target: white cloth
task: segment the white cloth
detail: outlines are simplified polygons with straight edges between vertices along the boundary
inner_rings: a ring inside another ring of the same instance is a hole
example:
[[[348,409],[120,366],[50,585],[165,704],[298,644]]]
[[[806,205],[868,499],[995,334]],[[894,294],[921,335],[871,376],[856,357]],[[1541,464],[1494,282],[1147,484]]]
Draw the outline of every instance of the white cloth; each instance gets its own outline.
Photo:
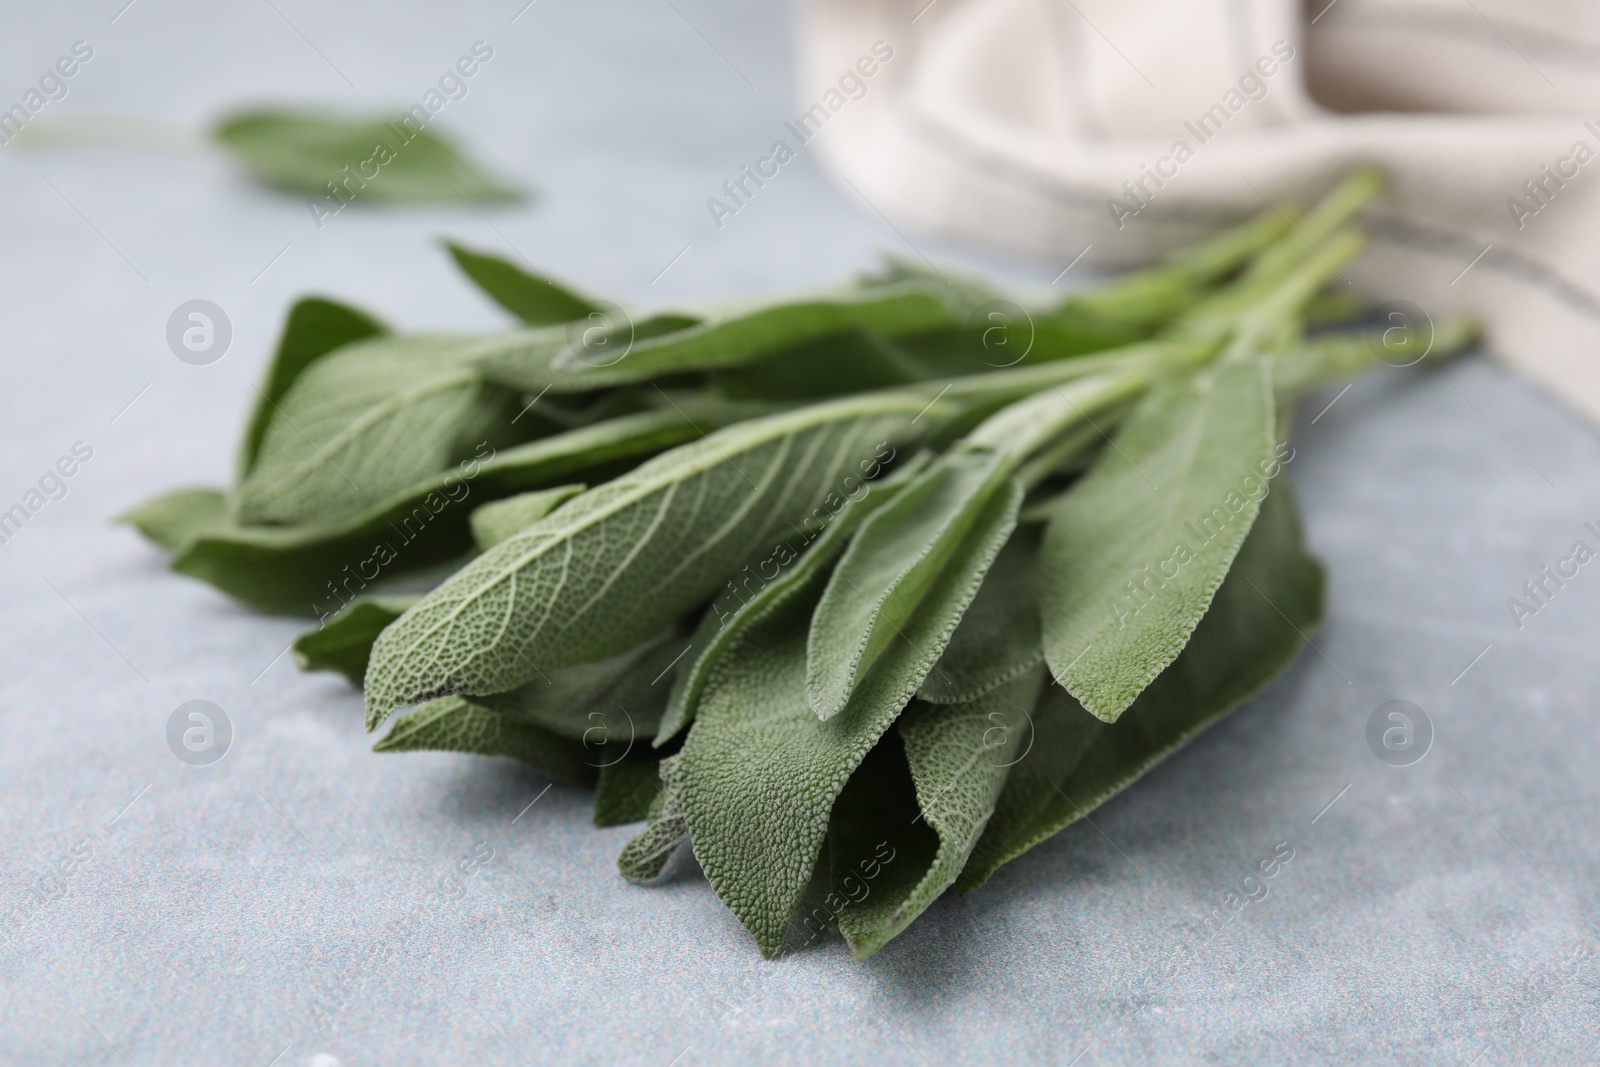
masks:
[[[830,112],[815,140],[827,164],[888,219],[1037,254],[1064,265],[1088,248],[1085,265],[1134,266],[1268,206],[1309,202],[1356,163],[1378,163],[1392,183],[1366,216],[1373,246],[1346,275],[1375,300],[1409,299],[1433,316],[1469,310],[1484,322],[1489,346],[1595,422],[1600,420],[1600,7],[1585,0],[1333,0],[1313,0],[1307,10],[1290,0],[843,0],[806,0],[802,18],[802,108],[819,103]],[[868,77],[847,75],[874,47],[893,54]]]

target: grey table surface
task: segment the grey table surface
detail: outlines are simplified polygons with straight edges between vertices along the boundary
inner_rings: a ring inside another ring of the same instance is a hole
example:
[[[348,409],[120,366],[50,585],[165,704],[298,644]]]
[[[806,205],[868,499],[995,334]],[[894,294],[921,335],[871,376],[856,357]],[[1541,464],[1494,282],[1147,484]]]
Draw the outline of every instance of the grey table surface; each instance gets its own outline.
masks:
[[[1596,805],[1600,750],[1594,731],[1600,576],[1586,566],[1518,629],[1505,603],[1600,522],[1600,439],[1557,405],[1478,356],[1433,373],[1390,369],[1305,401],[1289,469],[1331,580],[1328,622],[1284,678],[1095,815],[1012,864],[972,897],[943,899],[875,959],[853,963],[839,941],[767,964],[687,859],[659,888],[625,885],[613,859],[631,831],[589,825],[589,795],[499,759],[370,753],[357,694],[335,677],[301,675],[283,652],[298,623],[254,614],[164,568],[158,553],[109,518],[157,490],[227,480],[236,432],[288,300],[310,290],[341,296],[410,328],[489,328],[504,320],[456,276],[434,241],[448,233],[637,303],[711,299],[835,280],[906,239],[802,157],[719,231],[703,201],[774,139],[793,105],[789,10],[708,0],[347,4],[98,0],[10,9],[0,40],[0,98],[9,103],[77,39],[95,50],[50,116],[140,116],[110,128],[157,147],[2,148],[0,506],[10,507],[78,440],[94,455],[0,554],[0,1058],[18,1064],[711,1063],[1597,1063]],[[414,101],[478,39],[496,52],[443,122],[491,164],[539,185],[537,204],[480,215],[464,207],[342,213],[317,230],[303,202],[253,188],[216,154],[151,130],[151,118],[193,130],[228,106],[263,99],[379,104]],[[236,728],[228,756],[207,769],[180,764],[164,742],[168,715],[190,698],[217,702]],[[221,304],[235,329],[227,357],[203,368],[175,360],[163,337],[172,308],[197,296]],[[1392,698],[1420,704],[1436,733],[1427,757],[1404,769],[1380,763],[1364,740],[1369,715]],[[1259,860],[1285,841],[1295,854],[1262,899],[1209,939],[1197,930]],[[393,926],[483,841],[494,855],[410,937]],[[908,233],[917,249],[1044,285],[1063,264],[1016,263]],[[312,1011],[339,1009],[319,1031]]]

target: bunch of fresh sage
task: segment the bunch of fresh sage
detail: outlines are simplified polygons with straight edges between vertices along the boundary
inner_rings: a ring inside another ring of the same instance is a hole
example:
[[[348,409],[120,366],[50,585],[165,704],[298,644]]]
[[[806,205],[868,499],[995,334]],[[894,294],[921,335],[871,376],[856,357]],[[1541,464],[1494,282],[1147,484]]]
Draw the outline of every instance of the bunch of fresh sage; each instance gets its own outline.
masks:
[[[339,670],[365,688],[369,730],[406,707],[377,751],[448,750],[515,757],[558,779],[595,780],[598,825],[647,821],[618,860],[629,880],[650,881],[687,841],[715,890],[770,956],[836,924],[858,957],[877,951],[949,887],[972,891],[1005,863],[1089,812],[1283,670],[1321,616],[1323,572],[1306,551],[1283,467],[1288,403],[1297,391],[1404,353],[1446,355],[1472,339],[1464,322],[1396,335],[1306,327],[1349,302],[1326,288],[1362,243],[1350,221],[1380,183],[1362,171],[1304,214],[1267,213],[1150,269],[1061,301],[1024,303],[975,280],[899,263],[831,292],[638,318],[495,257],[451,247],[460,268],[524,326],[495,336],[395,335],[368,314],[315,297],[295,304],[244,434],[233,489],[172,492],[125,517],[172,554],[172,565],[262,609],[321,617],[294,647],[303,667]]]

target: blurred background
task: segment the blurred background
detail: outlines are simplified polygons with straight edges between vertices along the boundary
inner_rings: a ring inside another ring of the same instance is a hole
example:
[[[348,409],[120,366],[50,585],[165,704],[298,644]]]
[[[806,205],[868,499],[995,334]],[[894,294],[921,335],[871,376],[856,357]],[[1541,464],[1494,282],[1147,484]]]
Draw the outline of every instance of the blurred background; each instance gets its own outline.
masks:
[[[1091,238],[1052,216],[1026,241],[1027,206],[916,198],[951,176],[848,161],[848,145],[895,128],[827,129],[731,216],[707,206],[818,97],[840,7],[668,0],[346,4],[69,0],[9,11],[0,44],[0,106],[22,101],[64,55],[81,62],[32,119],[37,137],[0,146],[4,252],[0,259],[0,507],[19,501],[62,454],[80,458],[77,474],[0,551],[0,908],[0,1062],[315,1065],[371,1063],[1506,1063],[1595,1062],[1598,755],[1593,728],[1600,580],[1582,574],[1519,626],[1506,603],[1600,522],[1600,444],[1549,364],[1535,385],[1479,352],[1435,372],[1387,368],[1303,402],[1288,468],[1331,582],[1328,623],[1285,677],[1103,809],[1007,869],[971,898],[945,897],[885,953],[856,965],[841,945],[765,964],[691,865],[652,890],[623,884],[613,858],[631,829],[594,830],[586,794],[504,761],[443,754],[373,756],[357,693],[333,676],[299,674],[285,651],[301,623],[255,614],[164,568],[157,552],[111,518],[161,489],[227,482],[237,433],[291,300],[316,292],[368,309],[403,329],[477,330],[509,325],[457,272],[438,242],[452,237],[633,306],[702,303],[830,283],[873,265],[879,251],[955,264],[1020,286],[1065,291],[1103,268],[1069,262]],[[206,136],[220,116],[261,102],[378,113],[410,106],[480,42],[493,52],[436,126],[484,169],[533,191],[522,203],[358,204],[319,224],[304,198],[263,187]],[[1438,198],[1468,205],[1461,232],[1514,224],[1519,185],[1460,185],[1471,168],[1534,177],[1581,136],[1594,51],[1462,4],[1371,13],[1381,31],[1448,18],[1455,50],[1430,59],[1482,93],[1438,99],[1386,33],[1381,71],[1314,89],[1339,109],[1526,111],[1528,69],[1567,82],[1571,131],[1508,160],[1488,155],[1517,117],[1459,156],[1439,148]],[[1133,983],[1280,841],[1297,856],[1272,897],[1160,983]],[[496,858],[381,970],[364,966],[388,923],[484,841]],[[163,733],[173,708],[195,698],[226,708],[234,731],[227,759],[203,769],[175,761]],[[1403,768],[1376,759],[1364,736],[1373,709],[1398,698],[1427,710],[1432,747]],[[222,309],[232,335],[224,356],[202,366],[176,359],[166,333],[175,308],[197,299]],[[1265,131],[1286,192],[1334,177],[1349,153]],[[1593,362],[1583,334],[1539,336],[1552,359]],[[1113,48],[1114,27],[1068,1],[1051,9]],[[1106,129],[1108,172],[1149,154]],[[1439,291],[1473,254],[1446,243]],[[1420,168],[1388,210],[1429,198]],[[1581,257],[1549,269],[1587,293]],[[1102,183],[1084,213],[1100,215],[1122,178]],[[903,17],[898,4],[861,4],[858,17]],[[1348,22],[1346,53],[1378,62]],[[1385,127],[1357,149],[1419,136]],[[315,1005],[334,1002],[338,1018],[318,1029]],[[1001,147],[1028,138],[990,122]]]

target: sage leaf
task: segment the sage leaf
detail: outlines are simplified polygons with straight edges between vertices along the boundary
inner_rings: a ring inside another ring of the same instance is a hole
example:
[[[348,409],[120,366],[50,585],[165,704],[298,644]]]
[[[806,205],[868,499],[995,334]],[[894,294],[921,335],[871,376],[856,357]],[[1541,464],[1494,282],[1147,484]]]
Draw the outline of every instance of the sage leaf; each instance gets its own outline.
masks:
[[[238,477],[243,478],[253,466],[276,405],[307,369],[318,360],[345,345],[387,332],[387,328],[378,320],[358,309],[321,297],[307,297],[299,300],[291,307],[282,334],[269,364],[265,380],[259,388],[245,429],[238,467]]]
[[[750,364],[712,373],[712,383],[728,396],[778,400],[817,399],[892,387],[934,377],[937,372],[914,358],[897,344],[869,331],[855,328],[792,346]]]
[[[482,550],[486,550],[514,535],[550,513],[558,505],[587,489],[585,485],[578,483],[544,490],[536,490],[480,505],[471,512],[469,519],[475,543]]]
[[[372,645],[380,632],[419,599],[416,595],[360,596],[319,627],[301,634],[290,647],[300,668],[307,671],[337,671],[358,687],[362,684]]]
[[[536,326],[564,323],[584,318],[592,312],[600,310],[600,306],[569,288],[539,274],[529,273],[506,259],[468,249],[453,242],[446,242],[446,246],[460,269],[500,306],[525,323]]]
[[[1023,757],[1033,732],[1030,719],[1047,672],[1040,665],[969,703],[935,706],[915,700],[896,723],[915,794],[915,821],[923,821],[933,834],[873,816],[883,792],[862,797],[872,808],[852,816],[842,814],[845,796],[836,809],[829,847],[834,892],[853,902],[839,913],[839,927],[856,958],[869,956],[902,931],[958,879],[989,820],[1012,764]],[[885,838],[896,855],[884,878],[867,882],[860,877],[859,864],[873,836]]]
[[[1284,239],[1291,225],[1287,217],[1275,210],[1264,213],[1195,246],[1175,252],[1163,265],[1125,275],[1100,288],[1066,298],[1056,313],[1071,320],[1083,316],[1151,328],[1193,307],[1207,294],[1208,285],[1226,277]]]
[[[1037,526],[1019,528],[1000,552],[936,664],[917,692],[919,700],[933,704],[966,704],[1031,670],[1043,660],[1036,580],[1036,565],[1041,532]]]
[[[231,525],[227,495],[219,490],[198,488],[172,491],[147,501],[118,516],[115,521],[132,526],[148,539],[163,548],[176,551],[194,538],[212,531],[226,528]]]
[[[335,213],[347,202],[403,201],[514,200],[523,196],[519,190],[491,176],[459,153],[448,140],[428,128],[418,129],[401,119],[357,118],[304,110],[258,109],[232,115],[219,124],[213,134],[259,181],[285,191],[325,199]]]
[[[771,956],[780,949],[794,909],[816,866],[834,803],[852,772],[910,700],[938,654],[930,651],[946,636],[951,605],[967,603],[1014,524],[1021,491],[1014,486],[987,509],[929,592],[926,609],[909,620],[903,640],[891,644],[856,688],[846,709],[828,720],[818,720],[806,696],[807,638],[827,573],[821,570],[807,582],[770,601],[725,649],[711,668],[695,722],[678,757],[685,812],[696,854],[714,890],[753,935],[762,953]]]
[[[815,940],[835,921],[844,934],[858,908],[885,900],[904,901],[922,878],[939,850],[938,836],[921,814],[900,730],[889,729],[863,759],[842,789],[831,813],[827,835],[827,894],[817,901],[814,891],[802,896],[798,921],[806,945]]]
[[[953,307],[966,314],[989,302],[1002,299],[1007,295],[983,279],[948,263],[935,268],[931,263],[915,261],[888,252],[879,252],[879,269],[860,273],[853,281],[856,286],[865,289],[891,287],[914,283],[931,288],[942,288]]]
[[[657,733],[672,685],[670,674],[686,649],[689,640],[681,628],[672,627],[637,646],[602,660],[565,667],[508,692],[475,697],[475,701],[510,717],[532,722],[558,735],[581,741],[591,750],[606,744],[628,752],[635,746],[647,750],[647,740]]]
[[[1109,349],[1136,341],[1149,334],[1141,319],[1134,325],[1077,304],[1072,298],[1053,308],[1026,307],[1007,298],[1006,294],[980,279],[947,265],[934,269],[893,256],[885,256],[881,271],[858,278],[857,285],[868,288],[912,282],[939,288],[958,315],[949,325],[906,335],[899,342],[921,361],[945,375],[977,373],[984,369],[1016,365],[1026,358],[1036,362]],[[1124,280],[1120,278],[1109,284],[1117,287]]]
[[[560,781],[584,782],[594,779],[594,767],[584,762],[582,746],[527,723],[514,721],[461,698],[449,697],[424,704],[396,720],[391,732],[372,746],[375,752],[444,751],[513,758]]]
[[[594,824],[600,827],[618,826],[645,820],[662,794],[660,759],[653,754],[633,752],[600,765],[595,795]]]
[[[512,394],[486,387],[474,369],[456,356],[462,339],[423,335],[374,339],[348,346],[311,366],[276,406],[257,461],[239,486],[239,512],[242,522],[295,524],[349,517],[439,473],[492,438],[495,444],[506,443],[493,425],[503,413],[509,423]]]
[[[1047,689],[1033,717],[1035,738],[1031,750],[1012,767],[994,814],[956,887],[964,893],[981,886],[1000,866],[1095,809],[1223,714],[1258,693],[1300,653],[1306,633],[1313,631],[1323,615],[1323,568],[1306,553],[1288,480],[1276,480],[1234,564],[1184,651],[1140,696],[1113,726],[1101,722],[1058,686]]]
[[[678,409],[625,416],[472,459],[350,519],[297,527],[231,527],[199,532],[184,544],[170,562],[174,570],[201,579],[261,610],[315,616],[330,615],[376,580],[414,573],[472,550],[467,511],[477,503],[538,486],[551,486],[576,475],[605,479],[632,467],[642,458],[699,436],[702,430],[735,421],[751,412],[749,405],[703,402],[682,404]]]
[[[959,550],[1005,480],[997,477],[998,457],[988,452],[958,451],[939,460],[884,509],[869,519],[835,568],[813,618],[808,641],[806,696],[817,715],[826,720],[845,708],[856,685],[892,642],[903,640],[902,631]],[[941,620],[941,634],[929,653],[937,658],[968,604],[953,603],[954,617]]]
[[[1002,369],[1033,366],[1123,348],[1143,339],[1148,331],[1061,312],[1034,314],[1008,300],[974,314],[969,322],[899,336],[894,343],[903,356],[922,369],[925,379],[979,374]]]
[[[651,803],[647,826],[623,848],[618,860],[619,871],[631,882],[638,884],[652,881],[660,875],[670,857],[690,837],[683,804],[683,789],[679,773],[680,757],[672,756],[659,761],[660,793]]]
[[[376,644],[367,687],[368,724],[375,727],[394,708],[448,692],[482,695],[506,691],[533,680],[539,672],[614,655],[648,638],[708,599],[729,573],[841,486],[878,443],[904,437],[923,406],[916,395],[870,395],[746,421],[659,456],[622,477],[571,499],[540,522],[486,552],[436,589],[386,631]]]
[[[659,748],[692,722],[710,669],[746,624],[762,615],[766,606],[808,582],[821,570],[832,566],[864,519],[895,496],[926,465],[927,457],[922,454],[899,466],[887,478],[859,483],[860,497],[852,489],[831,511],[826,501],[794,528],[797,537],[780,542],[758,561],[738,570],[713,602],[693,635],[691,647],[700,650],[676,670],[669,699],[654,743]],[[877,473],[879,462],[893,457],[879,454],[860,471],[869,478]]]
[[[808,656],[807,696],[819,717],[828,718],[844,708],[858,680],[890,644],[900,639],[905,625],[992,499],[1011,483],[1019,499],[1023,489],[1011,476],[1031,453],[1100,410],[1142,390],[1148,378],[1137,372],[1092,378],[1027,397],[992,416],[937,460],[890,504],[867,520],[835,569],[813,619]],[[940,621],[934,656],[942,651],[968,604],[951,604],[954,614]]]
[[[1274,451],[1274,408],[1267,363],[1250,360],[1225,362],[1196,375],[1165,381],[1155,387],[1130,417],[1096,464],[1059,502],[1044,535],[1039,568],[1045,653],[1055,678],[1097,717],[1113,722],[1181,652],[1207,608],[1254,521],[1268,480],[1280,467]]]
[[[638,323],[608,317],[606,325],[552,344],[555,332],[543,331],[484,342],[475,352],[488,379],[530,392],[548,387],[559,394],[648,381],[662,376],[748,365],[811,341],[860,328],[888,337],[948,323],[955,312],[942,294],[920,283],[872,289],[843,289],[809,297],[761,302],[702,315],[669,315]]]

